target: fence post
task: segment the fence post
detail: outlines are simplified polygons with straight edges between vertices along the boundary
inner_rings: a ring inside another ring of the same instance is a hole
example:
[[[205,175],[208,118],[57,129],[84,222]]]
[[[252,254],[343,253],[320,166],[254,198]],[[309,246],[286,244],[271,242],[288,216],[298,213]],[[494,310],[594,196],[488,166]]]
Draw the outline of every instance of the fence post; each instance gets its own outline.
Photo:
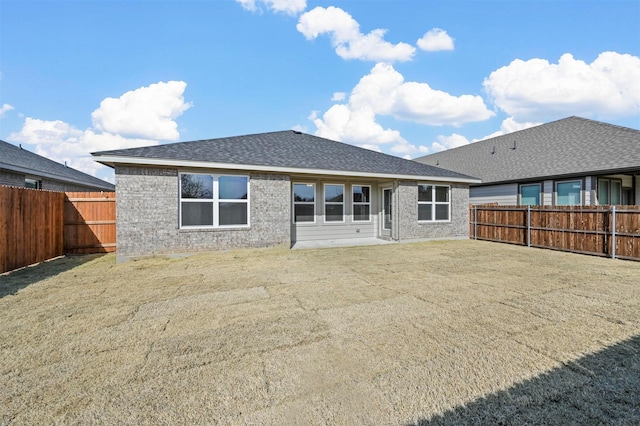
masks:
[[[612,227],[611,231],[612,235],[611,241],[612,247],[611,251],[612,255],[612,259],[616,259],[616,205],[612,206]]]
[[[477,240],[477,207],[478,206],[474,205],[474,240]]]
[[[529,204],[527,207],[527,246],[530,247],[531,247],[531,217],[530,215],[531,211],[531,207]]]

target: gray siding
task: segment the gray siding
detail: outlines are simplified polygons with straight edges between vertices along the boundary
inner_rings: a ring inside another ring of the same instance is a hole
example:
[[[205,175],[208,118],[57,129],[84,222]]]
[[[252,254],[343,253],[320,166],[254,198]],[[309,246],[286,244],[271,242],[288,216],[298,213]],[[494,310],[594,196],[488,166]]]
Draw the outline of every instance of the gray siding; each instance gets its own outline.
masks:
[[[508,184],[493,185],[485,186],[471,187],[469,198],[470,203],[477,205],[491,203],[497,203],[500,205],[518,205],[518,183],[510,183]]]
[[[401,181],[396,188],[397,195],[396,199],[397,211],[395,218],[398,227],[394,226],[394,238],[400,240],[454,238],[468,237],[469,221],[469,185],[455,184],[450,184],[451,190],[451,222],[418,223],[418,182],[412,181]],[[437,185],[444,185],[447,183],[433,183]]]
[[[9,171],[0,169],[0,185],[20,187],[24,187],[25,181],[25,174],[20,174],[14,173]]]
[[[293,223],[292,216],[291,237],[292,242],[320,240],[329,240],[363,238],[375,238],[378,234],[378,188],[375,183],[358,180],[331,180],[331,181],[302,178],[292,178],[292,183],[315,183],[316,207],[315,223]],[[341,223],[335,222],[324,222],[324,184],[343,184],[345,188],[345,202],[344,206],[345,216],[345,221]],[[368,222],[352,221],[352,185],[369,185],[371,189],[371,201],[370,208],[371,220]]]
[[[288,176],[273,174],[250,174],[250,226],[246,228],[204,229],[179,229],[179,192],[178,170],[171,168],[148,168],[124,166],[116,166],[117,204],[117,256],[119,261],[134,257],[158,254],[215,250],[243,247],[259,247],[290,243],[290,207],[291,200],[290,181]],[[203,172],[222,173],[219,170]]]

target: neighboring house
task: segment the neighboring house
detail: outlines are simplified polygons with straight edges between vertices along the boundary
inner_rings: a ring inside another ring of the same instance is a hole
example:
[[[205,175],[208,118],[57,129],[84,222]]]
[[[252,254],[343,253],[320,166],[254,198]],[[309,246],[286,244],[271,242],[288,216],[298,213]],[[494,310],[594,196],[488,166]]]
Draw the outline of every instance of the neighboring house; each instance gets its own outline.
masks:
[[[31,152],[22,148],[0,140],[0,185],[65,192],[114,191],[114,185]]]
[[[479,180],[465,175],[295,131],[276,132],[93,153],[94,160],[115,168],[117,203],[117,252],[119,260],[151,254],[287,244],[292,245],[300,241],[376,238],[398,240],[468,237],[468,187]]]
[[[470,204],[497,203],[501,205],[604,205],[608,204],[627,205],[640,204],[640,131],[578,117],[571,117],[469,144],[416,159],[420,163],[441,167],[480,178],[482,182],[470,185]]]

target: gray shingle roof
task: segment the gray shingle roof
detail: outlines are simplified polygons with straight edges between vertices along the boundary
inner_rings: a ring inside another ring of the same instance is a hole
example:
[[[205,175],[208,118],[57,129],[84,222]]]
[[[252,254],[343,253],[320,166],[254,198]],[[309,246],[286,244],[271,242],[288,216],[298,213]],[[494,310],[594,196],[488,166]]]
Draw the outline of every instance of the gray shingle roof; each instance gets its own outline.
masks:
[[[86,186],[101,190],[113,191],[116,188],[112,184],[41,156],[11,144],[4,141],[0,140],[0,169],[4,169],[25,174]]]
[[[640,131],[574,116],[549,123],[418,158],[415,160],[425,164],[435,165],[478,177],[485,183],[517,181],[605,172],[640,170]]]
[[[291,169],[328,170],[339,172],[351,172],[419,176],[428,176],[458,179],[474,179],[463,174],[381,153],[339,142],[291,130],[266,133],[161,145],[99,152],[93,154],[96,160],[101,162],[101,157],[118,157],[118,161],[109,161],[104,163],[111,165],[116,162],[125,163],[127,158],[137,158],[207,162],[239,165],[279,167]]]

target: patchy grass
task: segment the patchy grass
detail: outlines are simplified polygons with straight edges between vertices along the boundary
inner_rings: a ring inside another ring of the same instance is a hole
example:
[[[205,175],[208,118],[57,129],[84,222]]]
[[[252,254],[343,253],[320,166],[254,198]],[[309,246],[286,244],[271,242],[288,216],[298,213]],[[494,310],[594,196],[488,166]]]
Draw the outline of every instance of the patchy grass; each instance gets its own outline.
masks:
[[[114,255],[63,258],[0,277],[0,424],[168,424],[183,423],[258,424],[345,424],[592,423],[628,424],[640,422],[640,264],[471,240],[299,251],[276,249],[242,250],[198,255],[182,259],[154,258],[115,265]]]

